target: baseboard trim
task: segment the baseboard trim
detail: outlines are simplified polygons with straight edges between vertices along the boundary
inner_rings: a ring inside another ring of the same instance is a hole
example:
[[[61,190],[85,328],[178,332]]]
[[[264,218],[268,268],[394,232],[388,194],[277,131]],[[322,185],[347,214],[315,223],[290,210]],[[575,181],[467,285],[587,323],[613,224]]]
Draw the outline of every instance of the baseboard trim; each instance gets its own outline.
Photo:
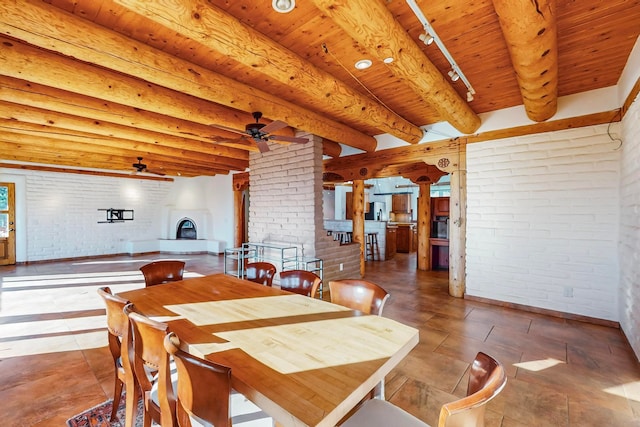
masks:
[[[547,309],[514,303],[464,294],[464,299],[503,307],[517,309],[523,311],[550,316],[570,320],[579,321],[592,324],[620,329],[620,325],[619,322],[587,316]]]
[[[177,252],[155,251],[150,252],[134,253],[133,254],[127,253],[110,254],[75,257],[62,258],[42,260],[24,261],[17,262],[12,265],[26,265],[41,264],[59,262],[68,262],[75,261],[92,260],[124,256],[133,257],[138,257],[161,254],[174,255],[184,255],[207,254],[215,256],[221,256],[221,253],[203,251],[205,252]]]

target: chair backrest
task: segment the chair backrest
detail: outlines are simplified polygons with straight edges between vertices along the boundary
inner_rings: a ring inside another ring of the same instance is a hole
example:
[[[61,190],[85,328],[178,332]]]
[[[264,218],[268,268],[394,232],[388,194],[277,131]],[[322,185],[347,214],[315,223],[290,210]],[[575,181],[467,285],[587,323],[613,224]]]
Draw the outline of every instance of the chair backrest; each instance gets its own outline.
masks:
[[[315,297],[322,281],[319,276],[312,272],[304,270],[288,270],[280,272],[280,288],[288,291],[307,296]]]
[[[330,294],[330,299],[332,303],[342,305],[361,312],[367,314],[381,315],[386,301],[389,297],[388,292],[378,285],[374,283],[358,279],[344,279],[329,282]]]
[[[146,287],[169,282],[182,280],[184,271],[185,262],[177,260],[163,260],[159,261],[155,261],[145,265],[140,268],[145,278],[145,283]]]
[[[276,273],[276,268],[273,264],[266,262],[255,262],[247,264],[245,268],[246,274],[246,279],[250,281],[268,286],[272,286],[272,282],[274,277]]]
[[[168,332],[168,325],[151,319],[135,311],[134,305],[130,303],[125,306],[123,311],[128,316],[131,329],[132,347],[130,351],[130,357],[136,379],[145,400],[145,418],[149,414],[154,420],[162,425],[173,425],[175,416],[175,396],[171,382],[170,361],[169,355],[164,348],[164,339]],[[151,391],[156,385],[158,392],[158,406],[151,402]]]
[[[470,369],[467,396],[456,401],[448,403],[442,406],[439,419],[438,427],[463,427],[468,426],[483,427],[486,405],[489,401],[499,394],[506,384],[507,380],[506,374],[502,364],[487,354],[479,352],[474,360]]]
[[[116,295],[113,295],[109,287],[100,287],[97,291],[105,303],[107,320],[107,326],[109,337],[109,347],[115,361],[121,357],[122,341],[126,339],[129,327],[129,321],[127,316],[122,309],[130,302]]]
[[[231,427],[231,418],[229,401],[231,392],[231,368],[196,357],[180,349],[180,341],[174,333],[169,333],[164,340],[164,346],[167,352],[173,356],[178,373],[176,415],[179,427],[192,426],[189,420],[190,416],[217,427]]]

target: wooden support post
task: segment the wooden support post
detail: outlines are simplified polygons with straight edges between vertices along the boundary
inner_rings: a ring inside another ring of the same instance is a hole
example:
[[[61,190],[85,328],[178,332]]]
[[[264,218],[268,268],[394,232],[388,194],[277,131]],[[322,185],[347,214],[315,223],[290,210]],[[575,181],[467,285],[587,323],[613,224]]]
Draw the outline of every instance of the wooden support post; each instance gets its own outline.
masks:
[[[431,260],[432,258],[430,249],[431,247],[429,239],[430,239],[431,223],[431,212],[430,183],[420,183],[419,187],[417,227],[417,238],[418,242],[417,257],[417,266],[418,270],[431,270]]]
[[[360,271],[362,277],[365,273],[365,258],[364,245],[365,241],[364,228],[365,224],[364,219],[364,180],[354,180],[352,188],[353,193],[352,196],[352,206],[353,210],[352,221],[353,226],[352,233],[353,241],[360,243]]]
[[[464,151],[460,153],[459,169],[451,173],[450,186],[450,197],[449,254],[449,294],[455,297],[464,297],[466,285],[466,265],[465,258],[466,234],[466,145],[463,146]]]

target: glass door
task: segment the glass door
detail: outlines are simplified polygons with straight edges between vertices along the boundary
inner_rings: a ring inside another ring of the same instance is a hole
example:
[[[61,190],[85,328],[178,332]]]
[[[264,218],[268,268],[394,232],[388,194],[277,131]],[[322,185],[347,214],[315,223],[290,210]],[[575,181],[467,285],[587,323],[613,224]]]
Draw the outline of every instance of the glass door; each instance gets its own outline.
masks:
[[[15,185],[12,183],[0,183],[0,265],[15,264],[16,259],[15,242]]]

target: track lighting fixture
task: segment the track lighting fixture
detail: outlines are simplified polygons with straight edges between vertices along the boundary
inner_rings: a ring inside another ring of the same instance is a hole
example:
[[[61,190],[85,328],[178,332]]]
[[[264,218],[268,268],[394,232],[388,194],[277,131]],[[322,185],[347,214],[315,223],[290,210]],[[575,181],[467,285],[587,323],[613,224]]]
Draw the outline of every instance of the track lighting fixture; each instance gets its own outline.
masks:
[[[435,40],[433,36],[428,32],[424,32],[426,33],[422,33],[419,35],[419,39],[426,45],[431,45],[434,41]]]
[[[468,90],[467,97],[467,101],[470,102],[473,98],[475,91],[466,77],[462,72],[460,68],[442,42],[426,17],[420,8],[417,4],[416,0],[405,0],[414,13],[416,17],[424,28],[424,33],[421,33],[418,37],[426,46],[434,42],[448,61],[452,69],[447,73],[453,82],[460,80],[464,83]]]

